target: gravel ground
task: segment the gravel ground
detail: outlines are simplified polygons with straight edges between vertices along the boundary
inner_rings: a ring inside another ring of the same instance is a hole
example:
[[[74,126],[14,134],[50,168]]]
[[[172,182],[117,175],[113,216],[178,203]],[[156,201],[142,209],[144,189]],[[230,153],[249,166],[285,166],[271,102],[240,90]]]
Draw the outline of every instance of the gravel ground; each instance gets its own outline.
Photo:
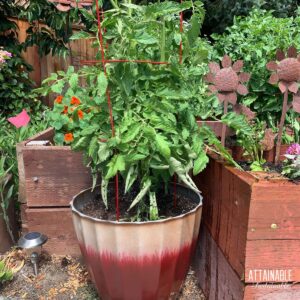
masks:
[[[33,276],[32,266],[30,262],[26,259],[25,255],[21,250],[10,252],[6,258],[10,266],[19,269],[15,274],[14,279],[0,287],[0,300],[19,300],[23,299],[28,300],[100,300],[90,280],[87,272],[84,266],[78,259],[74,259],[70,257],[49,256],[45,254],[41,255],[39,270],[39,274],[37,277]],[[201,291],[197,285],[196,279],[192,270],[190,270],[183,287],[176,300],[203,300],[205,299]]]

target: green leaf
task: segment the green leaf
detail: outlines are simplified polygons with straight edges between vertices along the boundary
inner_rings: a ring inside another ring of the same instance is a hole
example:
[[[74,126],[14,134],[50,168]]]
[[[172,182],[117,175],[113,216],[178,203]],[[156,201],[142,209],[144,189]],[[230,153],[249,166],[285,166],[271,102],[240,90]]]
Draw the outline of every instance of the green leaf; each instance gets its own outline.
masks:
[[[98,161],[99,163],[103,162],[108,159],[109,155],[110,157],[111,152],[107,144],[105,143],[100,143],[98,151]]]
[[[73,142],[72,149],[76,150],[80,150],[85,148],[87,146],[90,139],[91,138],[86,136],[79,138],[74,144]]]
[[[132,185],[135,181],[137,178],[137,170],[132,164],[129,169],[126,177],[125,186],[125,193],[127,193],[130,189]]]
[[[206,166],[209,161],[209,159],[205,152],[203,151],[198,157],[195,161],[194,163],[193,174],[194,176],[198,174],[205,169]]]
[[[102,71],[97,77],[97,88],[99,92],[100,96],[106,95],[105,94],[107,89],[108,83],[107,79],[104,73]]]
[[[58,76],[56,73],[51,73],[51,75],[47,78],[42,81],[42,85],[43,85],[49,82],[57,80]]]
[[[107,180],[103,177],[102,176],[101,187],[101,194],[103,202],[106,208],[107,210],[108,208],[108,197],[107,199],[108,185],[109,181]]]
[[[151,185],[151,181],[148,177],[148,179],[146,179],[140,191],[133,201],[132,202],[128,210],[129,211],[131,209],[137,204],[141,201],[148,191],[150,189]]]
[[[264,171],[264,170],[260,162],[256,161],[254,161],[250,166],[251,171],[258,171],[256,172]]]
[[[158,43],[158,39],[156,37],[152,36],[146,32],[144,31],[142,32],[141,32],[137,35],[134,37],[134,40],[141,44],[149,45]]]
[[[133,153],[126,155],[126,160],[130,163],[140,160],[142,160],[146,158],[147,156],[146,154],[136,153]]]
[[[87,39],[91,38],[91,36],[88,32],[82,31],[80,31],[75,33],[68,39],[72,40]]]
[[[98,149],[99,145],[98,141],[98,137],[94,136],[91,141],[88,149],[88,154],[92,159],[95,163],[97,161],[98,157]]]
[[[116,175],[118,171],[124,171],[125,169],[125,163],[124,156],[119,154],[115,155],[114,156],[110,162],[108,164],[108,168],[109,166],[107,173],[105,177],[105,179],[107,179],[111,178]]]
[[[200,32],[200,28],[201,28],[202,21],[199,15],[197,14],[193,14],[193,15],[191,18],[191,27],[187,33],[188,39],[190,46],[194,45],[193,44],[199,36]]]
[[[169,159],[171,154],[171,151],[169,147],[168,142],[166,142],[165,137],[159,134],[156,134],[156,144],[159,151],[166,159]]]
[[[135,139],[135,138],[138,134],[140,130],[140,124],[134,124],[134,125],[130,127],[126,133],[121,137],[122,143],[128,143]]]
[[[63,93],[62,92],[62,90],[64,86],[64,82],[65,81],[61,80],[59,81],[55,84],[51,86],[51,87],[52,92],[59,94]]]
[[[149,192],[150,206],[150,220],[158,220],[159,218],[158,209],[157,205],[156,196],[155,192]]]
[[[60,132],[57,132],[54,137],[54,141],[56,145],[63,145],[64,141],[64,134]]]
[[[73,73],[70,78],[69,80],[69,84],[70,86],[73,90],[77,89],[78,85],[78,75],[77,73]]]

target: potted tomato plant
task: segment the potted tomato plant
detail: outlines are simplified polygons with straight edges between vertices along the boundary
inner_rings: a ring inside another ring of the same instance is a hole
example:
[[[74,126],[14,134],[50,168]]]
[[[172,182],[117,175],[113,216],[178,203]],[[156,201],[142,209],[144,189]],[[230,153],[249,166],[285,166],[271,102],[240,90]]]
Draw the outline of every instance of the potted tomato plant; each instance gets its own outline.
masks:
[[[98,10],[98,27],[91,29],[97,33],[96,37],[90,33],[82,32],[77,37],[93,38],[100,48],[101,60],[94,61],[92,66],[83,67],[76,73],[72,68],[66,73],[60,72],[49,77],[40,91],[46,95],[49,91],[58,93],[50,118],[55,131],[54,143],[70,145],[73,150],[83,151],[94,178],[93,187],[76,195],[71,203],[74,224],[81,250],[102,299],[167,299],[173,293],[178,292],[189,266],[190,259],[197,241],[201,216],[202,198],[190,175],[191,170],[195,176],[204,169],[208,161],[207,150],[211,149],[231,160],[230,156],[209,128],[205,126],[199,128],[195,119],[193,108],[199,99],[198,93],[204,71],[206,42],[198,37],[204,12],[200,2],[185,1],[181,4],[170,1],[155,4],[136,6],[126,2],[118,5],[114,0],[114,9],[101,15]],[[179,14],[187,9],[193,12],[191,19],[180,26]],[[78,84],[81,77],[86,82],[82,85]],[[97,179],[102,183],[97,185]]]

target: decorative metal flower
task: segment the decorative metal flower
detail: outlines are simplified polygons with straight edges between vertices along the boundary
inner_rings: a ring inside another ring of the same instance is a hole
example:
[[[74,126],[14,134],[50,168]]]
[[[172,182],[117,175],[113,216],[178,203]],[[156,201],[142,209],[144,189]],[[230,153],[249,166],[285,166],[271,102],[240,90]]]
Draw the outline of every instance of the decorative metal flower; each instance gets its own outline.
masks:
[[[210,62],[209,65],[210,72],[205,76],[205,81],[212,84],[209,85],[209,90],[213,93],[217,94],[220,103],[224,102],[224,109],[223,111],[225,115],[228,110],[228,103],[235,105],[237,101],[237,93],[241,95],[246,95],[248,91],[247,87],[242,83],[248,82],[250,78],[250,74],[242,72],[241,71],[243,67],[243,60],[238,60],[232,64],[231,58],[227,54],[222,58],[221,65],[224,68],[220,68],[219,63],[214,62]],[[225,143],[226,125],[223,123],[221,138],[222,144],[224,147]]]
[[[72,8],[77,8],[75,7],[82,8],[85,6],[90,6],[93,4],[93,0],[47,0],[52,3],[57,3],[56,8],[61,11],[68,11]]]
[[[218,63],[214,62],[209,63],[210,74],[209,72],[204,79],[209,83],[213,83],[209,87],[210,91],[217,94],[217,96],[221,103],[224,102],[228,102],[232,104],[235,104],[237,100],[237,93],[241,95],[247,95],[248,91],[247,87],[242,84],[248,82],[250,78],[250,74],[242,72],[241,71],[243,67],[243,60],[238,60],[232,64],[231,58],[227,55],[225,55],[222,60],[221,64],[223,68],[220,68],[220,65]]]
[[[276,71],[270,76],[269,83],[274,84],[278,84],[279,89],[283,93],[289,91],[295,94],[298,90],[298,86],[297,82],[300,77],[300,55],[297,59],[297,49],[294,47],[290,47],[287,52],[287,58],[283,51],[277,49],[276,56],[277,61],[270,61],[266,66],[269,71]]]
[[[241,104],[238,104],[234,105],[233,109],[235,113],[239,114],[243,114],[249,122],[253,120],[256,116],[256,113],[254,112],[249,108],[248,107]]]
[[[288,93],[289,91],[293,93],[293,100],[292,107],[296,112],[300,112],[300,94],[298,90],[298,82],[300,79],[300,57],[297,53],[297,49],[291,45],[287,52],[287,58],[283,51],[277,50],[276,54],[276,58],[278,62],[274,61],[270,61],[266,66],[269,71],[275,71],[271,76],[268,83],[274,84],[278,83],[278,86],[280,90],[284,95],[281,118],[279,126],[278,136],[276,146],[275,164],[279,163],[280,150],[281,146],[283,129],[286,115],[287,112],[290,107],[288,103]]]
[[[262,150],[267,151],[269,151],[273,149],[274,147],[274,143],[276,136],[277,138],[277,133],[274,133],[272,129],[268,128],[266,130],[265,128],[264,136],[262,140],[261,139],[260,144],[262,148]]]

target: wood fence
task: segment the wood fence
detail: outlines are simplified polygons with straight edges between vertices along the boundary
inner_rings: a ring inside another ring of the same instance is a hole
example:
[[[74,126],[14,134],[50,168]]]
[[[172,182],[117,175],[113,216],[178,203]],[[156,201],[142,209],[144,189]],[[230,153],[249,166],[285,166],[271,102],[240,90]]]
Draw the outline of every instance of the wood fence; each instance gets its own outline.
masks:
[[[70,57],[65,58],[49,55],[40,57],[38,53],[38,46],[28,47],[26,51],[22,54],[27,63],[33,66],[33,70],[30,74],[30,78],[35,82],[37,86],[40,86],[42,80],[50,76],[50,74],[58,71],[59,70],[66,70],[70,65],[74,65],[74,67],[80,67],[80,60],[85,60],[94,59],[97,51],[96,49],[91,47],[91,40],[76,40],[70,42],[70,45],[72,53],[72,64]],[[30,25],[27,21],[18,19],[13,19],[19,28],[18,36],[20,42],[24,42],[26,38],[27,34],[26,32]],[[49,104],[51,105],[53,101],[50,96],[50,99],[45,99],[45,104]],[[75,31],[79,29],[74,29]]]

